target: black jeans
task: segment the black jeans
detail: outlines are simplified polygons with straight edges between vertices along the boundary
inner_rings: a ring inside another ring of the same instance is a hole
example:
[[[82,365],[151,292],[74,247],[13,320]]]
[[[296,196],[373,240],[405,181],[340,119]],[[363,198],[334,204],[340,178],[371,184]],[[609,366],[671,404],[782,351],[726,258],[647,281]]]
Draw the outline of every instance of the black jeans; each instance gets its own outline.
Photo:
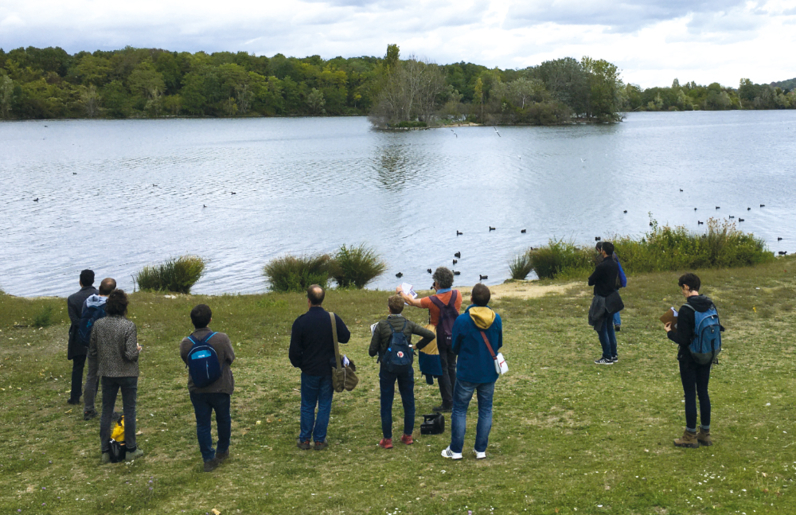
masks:
[[[87,355],[83,354],[72,357],[73,365],[71,379],[71,386],[70,401],[78,402],[82,394],[82,387],[83,373]]]
[[[124,421],[125,445],[128,452],[136,449],[136,417],[137,377],[101,377],[102,391],[102,413],[100,421],[100,429],[101,449],[103,453],[110,451],[111,420],[118,391],[121,389],[123,408]]]
[[[442,402],[443,407],[448,408],[452,407],[453,403],[453,392],[456,380],[456,357],[451,348],[443,349],[439,348],[439,353],[442,369],[442,375],[439,380],[439,385]]]
[[[696,431],[697,424],[696,420],[697,416],[696,397],[699,397],[700,419],[702,427],[709,428],[710,424],[711,406],[708,391],[708,385],[711,365],[699,365],[688,362],[680,361],[680,373],[684,392],[686,420],[686,429]]]

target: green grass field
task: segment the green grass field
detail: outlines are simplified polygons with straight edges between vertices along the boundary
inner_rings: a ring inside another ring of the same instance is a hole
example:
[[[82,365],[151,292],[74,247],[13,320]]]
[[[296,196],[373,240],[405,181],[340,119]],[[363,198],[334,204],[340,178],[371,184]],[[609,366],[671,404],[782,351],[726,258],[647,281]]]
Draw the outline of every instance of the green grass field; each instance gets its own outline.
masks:
[[[504,351],[511,371],[497,382],[488,459],[477,462],[469,452],[474,442],[475,404],[471,405],[464,460],[452,463],[438,455],[449,442],[449,416],[445,435],[419,436],[419,422],[439,401],[438,389],[416,376],[417,419],[415,445],[380,450],[378,367],[368,355],[369,325],[385,315],[387,292],[329,290],[324,307],[341,315],[354,335],[345,352],[357,362],[361,382],[356,390],[335,395],[327,451],[299,451],[295,445],[299,422],[299,371],[290,366],[287,355],[291,322],[307,308],[301,294],[166,298],[163,294],[135,293],[130,302],[130,317],[137,325],[142,347],[138,405],[139,444],[146,456],[130,464],[100,465],[98,420],[82,421],[82,406],[67,406],[71,363],[66,360],[66,299],[22,299],[0,294],[0,513],[72,514],[103,513],[297,513],[308,514],[369,513],[594,513],[619,514],[796,513],[792,479],[796,476],[794,352],[796,348],[796,260],[789,258],[755,267],[700,272],[704,292],[715,299],[725,328],[723,354],[711,377],[714,447],[676,449],[671,441],[683,432],[684,417],[675,346],[669,344],[657,318],[666,308],[683,303],[676,282],[679,273],[658,273],[632,276],[624,297],[623,328],[618,335],[620,364],[608,367],[591,363],[600,354],[597,336],[585,321],[592,293],[582,281],[543,298],[498,300],[491,305],[504,317]],[[178,342],[191,331],[189,309],[202,301],[214,309],[213,330],[228,332],[236,350],[231,459],[212,473],[203,473]],[[49,306],[54,307],[48,328],[29,327]],[[406,308],[409,318],[422,322],[424,311]],[[394,420],[402,419],[401,403],[396,401]]]

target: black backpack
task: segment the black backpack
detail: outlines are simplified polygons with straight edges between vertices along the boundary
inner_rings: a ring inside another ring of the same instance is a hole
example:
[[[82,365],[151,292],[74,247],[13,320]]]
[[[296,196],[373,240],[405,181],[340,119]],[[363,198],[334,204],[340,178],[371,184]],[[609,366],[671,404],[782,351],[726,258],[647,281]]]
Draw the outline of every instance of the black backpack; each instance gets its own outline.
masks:
[[[424,421],[421,425],[421,434],[425,435],[432,434],[440,434],[444,432],[445,424],[444,416],[440,413],[436,413],[429,415],[424,415]]]
[[[447,305],[442,302],[438,297],[434,296],[430,297],[431,302],[435,304],[439,309],[440,313],[438,323],[436,328],[437,346],[440,349],[450,349],[452,345],[452,331],[455,320],[459,315],[458,310],[455,306],[458,294],[458,290],[453,290],[451,296]]]
[[[413,351],[407,341],[404,331],[408,320],[404,320],[403,328],[399,331],[396,331],[390,322],[388,324],[392,333],[390,342],[387,349],[382,356],[381,360],[389,372],[396,372],[404,370],[412,365],[413,361]]]

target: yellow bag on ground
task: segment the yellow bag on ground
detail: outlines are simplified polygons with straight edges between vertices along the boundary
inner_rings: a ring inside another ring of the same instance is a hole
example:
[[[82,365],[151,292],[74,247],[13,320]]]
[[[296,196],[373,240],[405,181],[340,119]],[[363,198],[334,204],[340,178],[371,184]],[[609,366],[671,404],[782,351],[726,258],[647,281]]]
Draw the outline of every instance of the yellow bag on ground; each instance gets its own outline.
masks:
[[[119,443],[124,443],[125,439],[124,426],[124,417],[122,416],[118,423],[114,425],[112,430],[111,437],[114,440]]]

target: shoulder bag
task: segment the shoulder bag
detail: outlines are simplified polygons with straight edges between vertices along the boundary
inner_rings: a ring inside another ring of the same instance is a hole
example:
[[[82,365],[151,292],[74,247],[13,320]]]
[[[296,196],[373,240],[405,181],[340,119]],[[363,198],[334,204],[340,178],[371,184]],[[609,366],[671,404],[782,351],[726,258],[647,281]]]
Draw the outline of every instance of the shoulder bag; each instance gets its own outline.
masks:
[[[341,392],[345,390],[350,391],[354,389],[358,383],[358,378],[355,373],[355,366],[353,361],[348,360],[348,364],[343,364],[340,357],[337,332],[336,323],[336,318],[334,313],[330,312],[331,321],[335,355],[335,365],[332,369],[333,388],[335,392]]]
[[[500,353],[495,354],[485,333],[482,329],[480,332],[487,347],[494,361],[495,369],[499,376],[508,372],[508,367],[506,362],[504,356]]]

